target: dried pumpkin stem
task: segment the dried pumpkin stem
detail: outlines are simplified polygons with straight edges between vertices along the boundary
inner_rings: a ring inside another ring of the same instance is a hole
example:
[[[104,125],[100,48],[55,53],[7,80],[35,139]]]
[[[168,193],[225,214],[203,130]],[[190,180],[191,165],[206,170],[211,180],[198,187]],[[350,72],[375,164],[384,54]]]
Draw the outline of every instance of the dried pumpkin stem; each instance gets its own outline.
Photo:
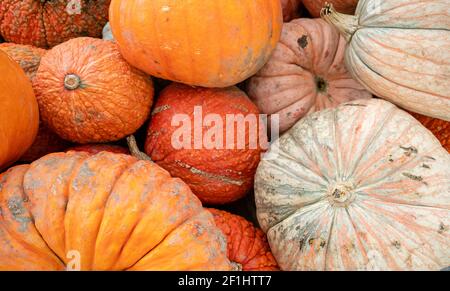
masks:
[[[343,14],[338,12],[334,9],[333,5],[329,3],[326,3],[324,9],[323,7],[320,14],[322,19],[323,19],[330,24],[336,27],[340,32],[348,43],[350,41],[353,35],[359,28],[358,17],[356,16]]]
[[[138,146],[135,138],[134,135],[131,135],[126,138],[127,142],[131,155],[141,160],[143,160],[152,161],[150,157],[148,155],[141,151],[140,150]]]
[[[75,90],[80,87],[81,83],[81,81],[80,77],[74,74],[69,74],[65,76],[64,83],[64,87],[69,90]]]

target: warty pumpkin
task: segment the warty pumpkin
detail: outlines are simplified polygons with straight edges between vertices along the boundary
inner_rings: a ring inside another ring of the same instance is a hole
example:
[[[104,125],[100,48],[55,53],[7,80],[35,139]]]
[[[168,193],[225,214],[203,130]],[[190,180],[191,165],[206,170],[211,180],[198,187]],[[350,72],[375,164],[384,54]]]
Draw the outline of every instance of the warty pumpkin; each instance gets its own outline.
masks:
[[[46,125],[64,139],[78,143],[85,143],[108,142],[118,140],[136,131],[146,120],[149,115],[153,99],[153,83],[145,74],[130,66],[121,56],[116,44],[105,40],[90,38],[75,38],[53,48],[43,57],[34,82],[34,86],[42,119]]]
[[[113,153],[122,154],[130,154],[129,150],[126,148],[121,146],[109,144],[88,144],[84,145],[79,145],[68,148],[67,151],[75,151],[86,152],[92,154],[96,154],[105,151]]]
[[[254,76],[249,80],[247,93],[262,112],[270,115],[278,114],[280,131],[284,132],[307,114],[327,108],[336,106],[340,103],[362,98],[371,98],[371,94],[352,78],[345,66],[344,57],[346,42],[336,29],[321,19],[311,19],[301,18],[284,24],[280,42],[268,63]]]
[[[439,270],[450,265],[450,232],[450,156],[431,133],[409,114],[386,101],[379,99],[363,99],[343,104],[336,108],[315,113],[301,120],[272,145],[269,152],[279,154],[276,159],[262,159],[255,178],[255,192],[258,220],[262,228],[267,234],[271,249],[282,270]]]
[[[415,113],[411,113],[413,117],[417,119],[419,121],[436,136],[444,148],[449,152],[450,152],[450,122],[448,121],[430,117]]]
[[[314,17],[320,17],[320,13],[322,8],[324,7],[326,3],[330,3],[334,6],[336,10],[346,14],[354,14],[357,5],[359,0],[302,0],[303,4],[310,14]]]
[[[112,0],[110,8],[110,22],[113,34],[125,59],[132,65],[153,76],[186,84],[207,87],[227,87],[243,81],[258,71],[269,58],[278,41],[282,25],[282,14],[280,0],[220,0],[210,1],[198,0],[184,1],[158,0]]]
[[[94,155],[74,151],[66,153],[56,153],[48,155],[29,165],[22,165],[11,168],[0,176],[0,207],[2,211],[0,218],[0,270],[209,270],[230,270],[232,267],[226,256],[226,243],[224,237],[216,227],[212,216],[201,204],[185,183],[178,179],[171,178],[169,174],[155,164],[147,161],[140,161],[129,155],[104,152]]]
[[[288,22],[292,20],[293,19],[300,17],[300,10],[302,6],[302,0],[281,0],[282,9],[284,22]]]
[[[27,150],[32,144],[37,134],[39,122],[39,111],[34,92],[30,81],[20,66],[5,53],[0,49],[0,141],[0,170],[19,159]]]
[[[450,121],[450,50],[446,49],[450,47],[450,4],[448,0],[427,1],[423,0],[392,0],[388,1],[370,0],[359,0],[355,16],[338,13],[331,4],[322,10],[322,17],[330,23],[336,26],[349,43],[346,50],[346,64],[353,77],[375,95],[394,103],[408,110],[428,116]]]
[[[0,50],[4,51],[10,58],[17,62],[31,80],[33,79],[37,71],[42,57],[46,52],[47,50],[28,45],[23,45],[11,43],[2,43],[0,46]]]
[[[51,1],[33,0],[2,0],[0,3],[0,33],[6,41],[21,44],[28,44],[43,48],[49,48],[75,37],[83,36],[100,37],[102,33],[102,29],[108,18],[108,11],[110,0],[55,0]]]

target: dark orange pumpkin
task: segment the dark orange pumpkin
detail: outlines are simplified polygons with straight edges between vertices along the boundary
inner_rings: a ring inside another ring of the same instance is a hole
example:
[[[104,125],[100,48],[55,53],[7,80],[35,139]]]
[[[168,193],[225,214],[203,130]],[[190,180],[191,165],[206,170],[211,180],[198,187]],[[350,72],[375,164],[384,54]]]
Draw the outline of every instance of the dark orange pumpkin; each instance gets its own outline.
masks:
[[[42,57],[46,52],[46,50],[35,47],[28,45],[23,45],[11,43],[2,43],[0,46],[0,50],[4,51],[11,58],[19,64],[26,74],[32,81],[37,71]]]
[[[410,112],[415,118],[419,121],[435,135],[445,149],[450,153],[450,122],[443,120],[426,116],[416,113],[412,113]]]
[[[293,19],[300,17],[300,10],[302,6],[302,0],[281,0],[283,14],[283,18],[284,22],[288,22],[292,20]]]
[[[116,145],[104,144],[88,144],[86,145],[80,145],[68,148],[67,151],[75,151],[86,152],[92,154],[96,154],[105,151],[113,153],[124,154],[128,154],[130,153],[128,149],[127,148]]]

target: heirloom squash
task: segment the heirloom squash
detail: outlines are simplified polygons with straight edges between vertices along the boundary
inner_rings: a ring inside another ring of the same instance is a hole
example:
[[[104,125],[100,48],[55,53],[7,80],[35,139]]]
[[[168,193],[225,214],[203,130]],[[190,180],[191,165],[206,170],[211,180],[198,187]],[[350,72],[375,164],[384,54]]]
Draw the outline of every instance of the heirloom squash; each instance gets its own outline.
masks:
[[[75,38],[53,48],[43,57],[34,82],[34,86],[42,119],[51,129],[64,139],[78,143],[108,142],[118,140],[136,131],[146,120],[149,115],[153,99],[153,87],[152,82],[146,75],[129,65],[121,56],[115,43],[105,40],[90,38]]]
[[[306,115],[312,112],[339,105],[340,103],[362,98],[371,98],[371,94],[365,90],[362,86],[352,79],[344,64],[345,39],[339,35],[338,31],[321,19],[297,19],[284,24],[280,42],[268,63],[249,81],[247,91],[250,97],[264,114],[279,114],[280,131],[284,132]]]
[[[336,10],[346,14],[353,14],[358,3],[358,0],[302,0],[303,4],[309,12],[313,17],[320,17],[320,13],[322,8],[324,7],[326,3],[330,3],[334,6]]]
[[[408,110],[428,116],[450,121],[450,49],[450,2],[446,0],[427,1],[423,0],[391,0],[387,1],[371,0],[359,0],[355,16],[342,14],[335,11],[331,4],[322,10],[322,17],[330,23],[336,26],[349,43],[346,50],[346,64],[353,77],[375,95],[394,103]]]
[[[48,155],[29,165],[22,165],[11,168],[0,176],[0,207],[2,211],[0,218],[0,270],[207,270],[228,270],[232,268],[226,256],[226,245],[224,237],[216,227],[212,216],[201,204],[185,183],[178,179],[171,178],[169,174],[155,164],[147,161],[140,161],[129,155],[104,152],[94,155],[74,151],[66,153],[56,153]]]
[[[153,76],[191,85],[207,87],[227,87],[243,81],[258,71],[269,58],[278,41],[282,25],[282,14],[280,0],[217,0],[211,1],[199,0],[183,1],[161,0],[112,0],[110,8],[110,22],[113,34],[125,59],[134,66]]]
[[[363,99],[344,104],[336,108],[314,113],[300,121],[270,147],[271,159],[262,159],[255,178],[255,192],[258,220],[266,233],[274,256],[283,270],[439,270],[450,265],[450,156],[433,135],[409,114],[381,99]]]
[[[295,18],[301,17],[300,16],[300,10],[302,6],[302,0],[281,0],[282,9],[284,22],[288,22]]]

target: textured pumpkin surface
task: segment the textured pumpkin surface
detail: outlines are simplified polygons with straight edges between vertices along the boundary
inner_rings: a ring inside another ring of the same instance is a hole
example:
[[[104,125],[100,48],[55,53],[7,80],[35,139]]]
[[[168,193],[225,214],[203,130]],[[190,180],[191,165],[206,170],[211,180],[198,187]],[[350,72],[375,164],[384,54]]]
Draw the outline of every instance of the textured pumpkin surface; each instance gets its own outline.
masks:
[[[215,226],[212,215],[202,207],[200,202],[181,180],[171,178],[169,174],[153,163],[138,160],[130,156],[105,152],[94,155],[78,152],[50,154],[29,165],[17,166],[0,175],[0,205],[2,212],[0,219],[0,270],[58,270],[78,267],[71,257],[78,252],[80,270],[230,270],[230,264],[226,256],[226,245],[223,236]]]
[[[11,58],[19,64],[26,74],[32,81],[36,73],[40,63],[41,58],[46,52],[46,50],[31,46],[27,45],[20,45],[12,43],[2,43],[0,46],[0,50],[4,51]]]
[[[351,14],[353,14],[358,3],[358,0],[302,0],[303,4],[307,9],[312,16],[315,17],[320,17],[320,13],[322,8],[324,7],[326,3],[332,3],[336,10],[342,13]]]
[[[0,33],[6,41],[21,44],[27,44],[45,48],[52,47],[65,41],[80,36],[101,37],[103,27],[107,21],[110,0],[55,0],[51,1],[33,0],[2,0],[0,3]]]
[[[115,38],[125,59],[131,64],[153,76],[178,82],[206,87],[225,87],[237,84],[257,72],[269,58],[279,38],[282,25],[282,14],[280,0],[221,0],[209,1],[199,0],[183,1],[161,0],[112,0],[110,8],[110,24]]]
[[[184,180],[203,203],[218,204],[224,204],[241,198],[250,190],[253,184],[253,177],[260,158],[261,148],[259,142],[255,145],[250,143],[250,126],[237,126],[232,139],[226,138],[226,114],[240,114],[245,117],[255,115],[258,119],[258,110],[245,94],[235,87],[224,89],[217,89],[195,88],[188,86],[174,83],[164,89],[158,99],[153,112],[147,135],[145,150],[151,159],[167,170],[175,177],[179,177]],[[201,126],[207,121],[206,115],[215,114],[223,124],[223,136],[209,136],[208,130],[213,124]],[[185,115],[188,123],[192,128],[186,132],[185,136],[178,139],[179,131],[184,131],[183,124],[177,124],[173,122],[175,116]],[[204,143],[200,144],[194,140],[199,140],[194,131],[203,136],[203,140],[214,140],[223,137],[220,145]],[[202,111],[202,116],[197,115],[200,125],[194,125],[194,110],[197,105]],[[259,141],[264,141],[265,129],[260,126],[260,137],[257,136],[258,132],[253,133]],[[239,136],[246,137],[239,148]],[[179,140],[181,144],[172,143],[172,139]],[[255,122],[251,124],[258,126]]]
[[[296,18],[300,17],[300,10],[302,6],[302,0],[281,0],[282,9],[284,22],[288,22],[293,19]]]
[[[120,146],[116,145],[102,144],[90,144],[86,145],[80,145],[72,147],[66,150],[86,152],[92,154],[96,154],[105,151],[113,153],[124,154],[129,154],[129,150],[127,148]]]
[[[109,41],[91,38],[77,38],[68,41],[51,49],[42,59],[38,72],[34,81],[34,86],[42,119],[46,125],[64,139],[74,142],[81,143],[107,142],[118,140],[136,131],[145,121],[149,114],[153,99],[153,87],[152,82],[146,75],[130,66],[121,56],[115,43]]]
[[[441,143],[444,148],[449,152],[450,152],[450,122],[435,118],[433,118],[415,113],[412,113],[413,117],[414,117],[419,121],[435,135]]]
[[[36,136],[39,123],[39,112],[38,107],[31,83],[27,76],[17,63],[9,58],[7,54],[0,50],[0,142],[0,170],[17,160],[31,145]]]
[[[279,114],[280,124],[280,131],[283,132],[288,129],[300,119],[309,113],[336,106],[341,103],[361,98],[371,98],[371,94],[355,81],[352,78],[345,67],[344,54],[346,43],[344,38],[340,36],[337,30],[321,19],[296,19],[284,25],[280,42],[268,63],[260,70],[256,76],[252,77],[248,85],[248,93],[250,97],[257,105],[262,112],[268,114]]]
[[[228,212],[215,209],[207,209],[213,214],[216,225],[220,229],[227,239],[228,253],[228,257],[230,261],[236,264],[244,271],[271,271],[278,270],[277,264],[272,254],[266,237],[262,230],[256,227],[244,218],[238,215],[232,214]]]
[[[325,9],[323,15],[326,20],[335,25],[349,42],[346,52],[346,64],[354,78],[362,84],[375,95],[394,103],[408,110],[425,115],[450,121],[450,50],[446,49],[450,47],[450,5],[448,0],[429,1],[425,0],[392,0],[388,1],[368,0],[360,0],[357,7],[356,16],[346,15],[338,13],[331,8]]]
[[[262,228],[267,234],[272,251],[281,268],[285,270],[439,270],[450,265],[450,167],[450,156],[433,135],[409,114],[382,100],[371,99],[355,101],[313,114],[302,120],[272,145],[270,151],[277,151],[279,158],[270,160],[263,159],[259,165],[255,180],[255,192],[258,220]]]

